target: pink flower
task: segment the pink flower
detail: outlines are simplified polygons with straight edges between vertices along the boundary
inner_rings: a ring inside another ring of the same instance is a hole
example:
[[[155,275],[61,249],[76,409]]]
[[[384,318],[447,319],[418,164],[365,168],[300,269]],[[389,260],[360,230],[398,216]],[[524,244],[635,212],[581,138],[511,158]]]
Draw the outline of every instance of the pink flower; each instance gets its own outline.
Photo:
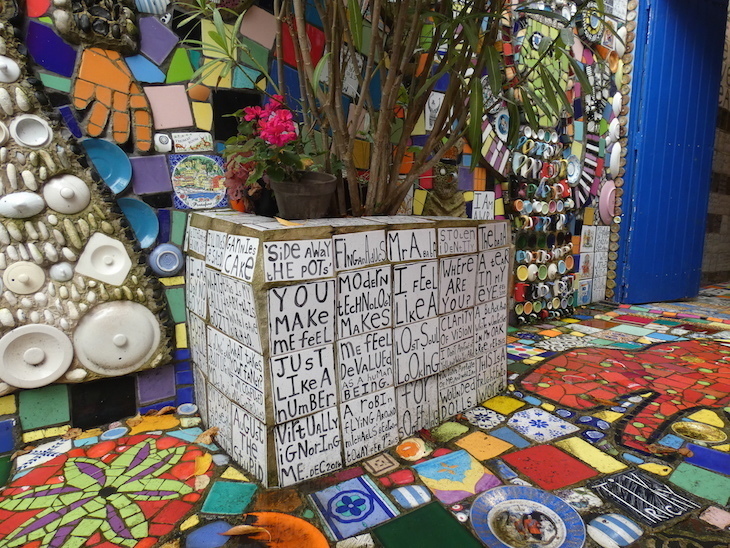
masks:
[[[244,113],[243,119],[248,122],[254,121],[260,118],[264,115],[264,109],[258,106],[250,106],[252,107],[247,107],[243,109]]]

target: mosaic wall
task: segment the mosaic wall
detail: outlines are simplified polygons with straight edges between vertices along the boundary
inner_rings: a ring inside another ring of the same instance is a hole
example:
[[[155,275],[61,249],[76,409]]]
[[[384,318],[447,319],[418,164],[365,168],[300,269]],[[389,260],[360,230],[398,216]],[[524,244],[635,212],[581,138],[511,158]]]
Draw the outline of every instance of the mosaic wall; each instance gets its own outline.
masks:
[[[245,469],[264,484],[286,486],[326,474],[374,455],[421,429],[431,427],[506,388],[506,349],[507,293],[511,267],[507,223],[435,218],[381,217],[311,221],[287,229],[268,217],[223,213],[193,214],[188,232],[187,301],[197,400],[205,425],[219,427],[218,442]]]
[[[719,106],[709,203],[702,272],[702,285],[730,281],[730,246],[728,246],[728,237],[730,231],[730,169],[730,35],[726,31],[723,64],[723,72],[719,97]],[[727,29],[730,30],[730,22]]]

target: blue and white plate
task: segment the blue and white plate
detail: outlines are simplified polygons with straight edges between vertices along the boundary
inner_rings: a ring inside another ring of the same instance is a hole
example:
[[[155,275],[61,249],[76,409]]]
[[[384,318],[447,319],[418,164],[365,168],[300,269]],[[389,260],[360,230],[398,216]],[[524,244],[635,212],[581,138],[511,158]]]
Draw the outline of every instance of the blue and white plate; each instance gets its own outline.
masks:
[[[491,548],[583,548],[586,538],[586,527],[578,512],[560,498],[545,491],[527,486],[508,485],[495,488],[485,492],[476,499],[471,509],[471,521],[475,531],[482,542]]]
[[[106,184],[115,194],[119,194],[127,187],[131,180],[132,174],[132,168],[128,157],[124,151],[119,147],[111,142],[100,139],[85,139],[81,143],[95,168]]]

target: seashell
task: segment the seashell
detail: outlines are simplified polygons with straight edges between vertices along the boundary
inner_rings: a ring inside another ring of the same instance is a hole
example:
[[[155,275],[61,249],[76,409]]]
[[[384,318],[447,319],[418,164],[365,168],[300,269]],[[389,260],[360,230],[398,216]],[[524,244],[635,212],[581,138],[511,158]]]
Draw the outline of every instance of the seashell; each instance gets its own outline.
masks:
[[[8,232],[4,224],[0,222],[0,243],[7,245],[10,243],[10,237]]]
[[[46,205],[44,200],[40,195],[30,192],[17,192],[3,196],[0,200],[0,215],[11,218],[19,219],[33,217],[45,209]]]
[[[72,285],[71,284],[70,295],[71,300],[77,302],[81,300],[81,296],[76,286]]]
[[[5,40],[4,38],[0,37],[0,53],[1,55],[5,55],[7,53],[7,49],[6,45]]]
[[[79,290],[84,291],[86,288],[86,283],[84,277],[80,276],[75,276],[73,280],[73,281],[75,285]]]
[[[8,222],[6,226],[8,232],[11,238],[19,242],[24,240],[23,234],[19,226],[14,222]]]
[[[18,322],[23,323],[27,322],[27,315],[25,311],[21,309],[17,309],[16,312],[15,316],[18,321]]]
[[[94,214],[100,219],[104,220],[107,218],[106,214],[98,205],[94,205],[93,208]]]
[[[18,301],[16,297],[13,293],[9,291],[5,291],[3,295],[3,296],[8,303],[12,306],[16,306]]]
[[[136,274],[133,274],[130,279],[134,285],[138,285],[139,283],[139,282],[138,278]]]
[[[88,240],[91,231],[89,226],[87,222],[83,219],[78,219],[76,224],[78,228],[85,240]]]
[[[22,179],[25,186],[29,189],[34,191],[38,190],[38,185],[35,176],[32,172],[28,170],[24,170],[21,174]]]
[[[98,227],[98,224],[96,218],[92,215],[94,214],[89,213],[87,217],[89,226],[90,226],[92,230],[96,231]]]
[[[56,242],[60,245],[65,245],[66,241],[64,236],[62,232],[57,229],[53,229],[53,235]]]
[[[35,323],[36,324],[40,322],[41,317],[39,312],[34,310],[30,312],[29,319],[31,323]]]
[[[96,280],[90,279],[92,280],[88,280],[88,284],[87,282],[88,287],[94,288],[97,287],[98,283]]]
[[[55,319],[53,315],[50,311],[46,309],[46,310],[43,311],[45,321],[49,324],[53,325]]]
[[[63,285],[62,284],[59,288],[59,297],[64,300],[65,300],[69,298],[69,292],[67,287]]]
[[[63,247],[62,250],[62,254],[66,260],[73,262],[77,262],[77,255],[71,250],[67,247]]]
[[[67,305],[67,314],[69,318],[75,320],[79,318],[80,316],[78,310],[73,302],[68,302]]]
[[[65,282],[71,280],[73,276],[73,268],[71,264],[65,262],[61,262],[52,266],[49,273],[52,279],[59,282]]]
[[[136,295],[137,299],[136,300],[141,303],[145,303],[146,301],[146,295],[142,289],[138,288],[136,291]]]
[[[34,294],[34,298],[37,304],[43,307],[45,307],[48,303],[48,299],[44,293],[38,293]]]
[[[100,284],[99,287],[99,296],[102,301],[106,301],[109,300],[109,295],[104,284]]]
[[[63,330],[68,330],[70,326],[69,322],[65,319],[67,318],[61,318],[59,321],[59,327]]]
[[[18,188],[17,169],[15,165],[9,162],[6,167],[6,173],[7,179],[10,185],[13,190],[17,190]]]
[[[75,226],[71,220],[66,217],[63,222],[64,226],[64,230],[67,237],[71,245],[77,249],[82,249],[83,245]]]
[[[33,306],[33,302],[28,298],[27,297],[23,297],[20,301],[20,306],[24,308],[30,308]]]
[[[46,242],[43,247],[43,251],[48,260],[54,263],[58,261],[59,257],[58,253],[56,249],[50,242]]]
[[[25,229],[26,233],[27,234],[29,239],[33,240],[37,240],[39,239],[39,235],[35,228],[35,227],[30,221],[26,221],[24,224]]]
[[[97,298],[97,296],[95,292],[93,291],[89,291],[91,292],[87,293],[86,298],[89,303],[93,303],[96,302]]]
[[[26,112],[30,111],[32,107],[32,104],[28,96],[22,88],[19,86],[15,88],[15,98],[17,106],[23,111]]]
[[[0,88],[0,108],[5,114],[9,116],[14,113],[14,108],[12,100],[8,91],[4,88]]]
[[[46,218],[50,224],[54,226],[58,224],[58,219],[56,215],[54,214],[48,214]]]
[[[53,284],[52,282],[48,284],[47,289],[49,296],[54,297],[56,296],[56,289],[55,284]],[[52,269],[54,268],[52,267],[51,267]]]
[[[8,158],[8,149],[5,147],[1,147],[0,150],[0,162],[5,163],[7,162]]]
[[[37,226],[38,232],[40,236],[40,239],[45,240],[49,238],[50,234],[48,229],[45,224],[41,221],[38,221]]]
[[[122,291],[126,300],[133,300],[133,295],[132,291],[129,287],[125,286],[122,286]]]
[[[61,164],[64,168],[70,168],[71,166],[70,161],[67,154],[65,148],[64,150],[61,146],[57,146],[57,156]]]
[[[114,233],[114,229],[112,225],[107,221],[103,221],[101,224],[101,230],[107,234],[112,234]]]
[[[36,264],[40,265],[44,263],[44,258],[40,251],[34,243],[26,243],[27,247],[31,257]]]
[[[47,150],[41,150],[39,153],[41,158],[47,167],[49,171],[55,172],[57,168],[56,164],[50,154]]]
[[[26,165],[27,158],[25,154],[20,151],[16,151],[16,161],[22,165]]]
[[[3,253],[0,253],[0,270],[5,270],[3,269],[7,268],[7,264],[5,256]]]
[[[2,308],[4,309],[0,309],[0,324],[6,327],[15,327],[15,320],[10,310],[6,308]]]
[[[16,262],[19,260],[19,256],[18,252],[14,246],[8,246],[6,249],[6,253],[10,262]]]
[[[39,169],[39,174],[38,178],[43,181],[47,180],[48,178],[48,171],[46,167],[42,165]]]
[[[69,381],[74,382],[82,381],[88,374],[88,372],[80,368],[78,368],[67,372],[64,376],[64,379]]]
[[[37,167],[38,167],[39,163],[39,157],[37,153],[38,152],[33,151],[29,153],[28,158],[32,166]]]
[[[17,247],[20,256],[23,261],[29,261],[30,257],[28,251],[24,245],[20,244]]]
[[[83,313],[85,313],[89,308],[88,304],[84,302],[80,302],[78,306],[80,311]]]
[[[121,288],[117,287],[113,289],[113,295],[115,299],[120,300],[122,299],[122,292]]]

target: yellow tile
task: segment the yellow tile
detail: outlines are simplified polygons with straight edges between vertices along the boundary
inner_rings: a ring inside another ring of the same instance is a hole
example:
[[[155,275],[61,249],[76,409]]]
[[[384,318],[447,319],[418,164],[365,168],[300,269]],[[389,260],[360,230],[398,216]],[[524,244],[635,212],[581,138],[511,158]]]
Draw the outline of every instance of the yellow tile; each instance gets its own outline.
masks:
[[[175,330],[176,348],[180,349],[183,348],[188,348],[187,337],[186,325],[183,323],[175,325]]]
[[[584,218],[583,222],[585,227],[586,226],[593,225],[595,220],[595,208],[590,207],[586,207],[583,211],[584,211]]]
[[[642,337],[638,339],[637,342],[641,344],[652,344],[650,343],[654,342],[646,337]]]
[[[468,202],[474,200],[474,192],[472,191],[467,191],[463,193],[464,199],[464,200]]]
[[[691,420],[703,423],[720,428],[724,428],[724,421],[713,411],[707,409],[703,409],[692,414],[687,417]]]
[[[213,116],[212,105],[208,103],[192,102],[192,109],[196,125],[199,130],[210,131],[212,127]]]
[[[529,365],[533,365],[536,363],[538,363],[533,359],[527,359],[523,360],[523,363]]]
[[[0,415],[13,414],[17,412],[17,407],[14,395],[11,395],[0,398]]]
[[[572,437],[567,439],[555,442],[554,445],[573,455],[595,469],[602,473],[613,473],[624,469],[628,466],[608,455],[581,438],[576,437]]]
[[[499,198],[495,200],[494,213],[497,216],[504,215],[505,213],[505,209],[504,200],[503,198]]]
[[[538,356],[536,356],[531,359],[535,362],[537,362],[544,361],[546,358]]]
[[[662,465],[654,463],[646,463],[639,465],[639,468],[654,474],[662,476],[666,476],[670,474],[673,470],[670,466],[666,465]]]
[[[22,438],[24,443],[27,443],[35,441],[46,438],[62,436],[64,434],[70,429],[70,425],[64,425],[64,426],[32,431],[23,434]]]
[[[184,276],[176,276],[174,277],[159,278],[159,280],[163,285],[168,286],[173,286],[182,285],[185,283]]]
[[[222,58],[226,56],[223,52],[217,51],[221,49],[219,45],[215,43],[210,36],[210,32],[217,32],[216,28],[212,20],[202,19],[201,24],[202,51],[204,56],[212,58]],[[233,30],[233,25],[224,24],[225,31],[228,36],[236,35]]]
[[[202,422],[200,418],[198,417],[184,417],[180,418],[181,427],[186,428],[188,428],[193,427],[198,425]]]
[[[422,114],[416,123],[412,132],[411,135],[426,135],[427,133],[425,125],[425,114]]]
[[[22,438],[24,443],[28,443],[42,439],[45,437],[43,429],[29,432],[23,434]]]
[[[101,435],[103,431],[99,428],[94,428],[96,429],[87,430],[82,433],[82,434],[75,439],[84,439]]]
[[[466,450],[478,460],[487,460],[497,456],[512,448],[513,445],[496,437],[490,436],[480,431],[476,431],[456,441],[456,445]]]
[[[371,151],[371,144],[365,140],[356,139],[354,143],[353,156],[353,162],[357,169],[368,169],[370,165]]]
[[[142,422],[139,424],[131,428],[129,435],[133,435],[145,432],[160,430],[167,430],[179,426],[180,422],[174,415],[162,415],[158,416],[152,416],[142,417]]]
[[[580,321],[576,319],[572,318],[568,318],[561,320],[565,323],[580,323]]]
[[[227,89],[232,87],[232,72],[230,72],[225,76],[221,76],[224,66],[222,63],[215,63],[212,67],[206,74],[206,75],[201,81],[202,84],[221,89]],[[203,59],[203,63],[209,63],[212,61]]]
[[[548,403],[543,403],[542,402],[541,407],[547,411],[551,412],[555,410],[556,408],[556,406],[552,404]]]
[[[243,474],[239,471],[232,467],[228,467],[221,476],[221,479],[225,479],[246,482],[250,482],[250,480]]]
[[[596,413],[592,416],[605,421],[611,423],[623,417],[622,413],[615,412],[613,411],[605,410]]]
[[[193,527],[194,527],[200,523],[200,519],[199,519],[198,515],[192,515],[180,525],[180,530],[184,531]]]
[[[414,189],[413,210],[413,215],[420,215],[422,214],[428,192],[428,191],[421,189]]]
[[[496,396],[482,403],[483,406],[505,415],[509,414],[525,405],[524,402],[508,396]]]
[[[581,332],[575,331],[573,331],[569,334],[576,337],[582,337],[586,336],[586,334]]]
[[[721,451],[730,452],[730,444],[722,444],[724,445],[713,446],[712,449],[718,450]]]

